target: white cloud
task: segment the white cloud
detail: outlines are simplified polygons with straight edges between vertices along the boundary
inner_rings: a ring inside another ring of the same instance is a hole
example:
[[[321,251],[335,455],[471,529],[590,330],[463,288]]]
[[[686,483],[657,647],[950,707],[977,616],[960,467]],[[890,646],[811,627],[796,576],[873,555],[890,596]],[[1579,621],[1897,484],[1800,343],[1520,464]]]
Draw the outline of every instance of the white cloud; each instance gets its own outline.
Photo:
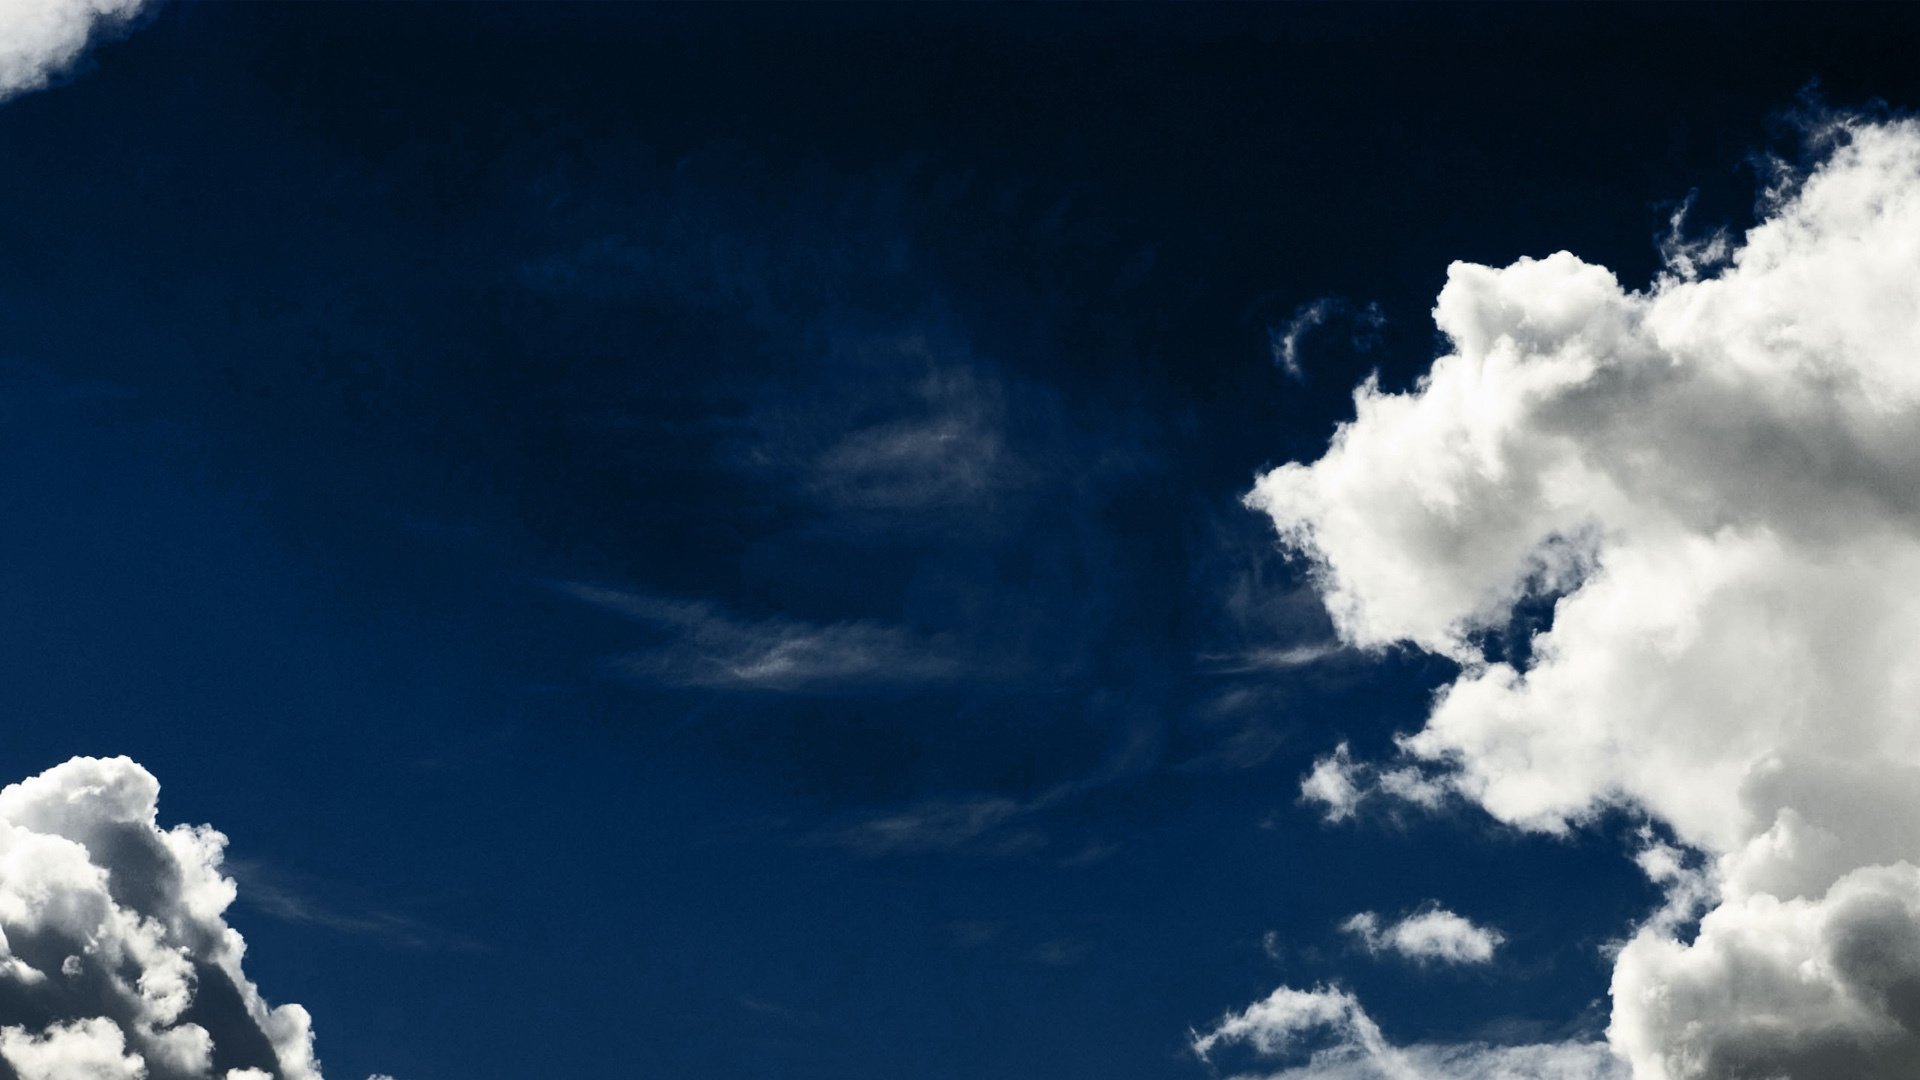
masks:
[[[144,1063],[138,1055],[126,1053],[125,1038],[115,1023],[103,1018],[89,1018],[70,1022],[54,1022],[35,1034],[18,1025],[0,1028],[0,1058],[23,1080],[141,1080],[147,1075]]]
[[[1435,907],[1408,916],[1385,926],[1375,912],[1361,912],[1344,921],[1340,928],[1358,939],[1370,952],[1395,954],[1418,963],[1481,964],[1492,961],[1495,950],[1506,938],[1498,930],[1482,927],[1451,911]]]
[[[1354,817],[1364,803],[1380,792],[1431,810],[1443,805],[1451,792],[1447,785],[1415,767],[1382,768],[1373,764],[1354,760],[1348,744],[1341,742],[1332,754],[1319,758],[1301,784],[1301,801],[1320,804],[1325,821],[1336,823]]]
[[[41,88],[73,66],[97,33],[126,25],[144,5],[144,0],[0,0],[0,100]]]
[[[148,771],[124,758],[77,758],[0,792],[0,1017],[13,1021],[0,1030],[0,1060],[22,1080],[262,1080],[320,1080],[307,1012],[298,1005],[269,1006],[242,970],[243,940],[221,917],[235,895],[234,884],[219,871],[226,838],[207,826],[157,826],[158,784]]]
[[[1346,820],[1354,815],[1368,792],[1358,765],[1353,761],[1348,744],[1341,742],[1332,755],[1318,759],[1308,776],[1301,783],[1302,800],[1322,805],[1324,818],[1330,822]]]
[[[1845,121],[1822,133],[1830,156],[1799,183],[1784,187],[1715,274],[1705,250],[1640,293],[1566,252],[1500,269],[1455,263],[1434,312],[1453,348],[1407,393],[1365,384],[1323,458],[1262,475],[1249,499],[1310,562],[1342,639],[1364,648],[1404,641],[1458,660],[1461,674],[1437,696],[1424,728],[1403,738],[1401,764],[1520,828],[1560,834],[1613,805],[1645,812],[1706,861],[1696,873],[1643,853],[1642,864],[1686,906],[1705,895],[1711,909],[1691,943],[1674,935],[1673,903],[1623,946],[1616,960],[1611,1038],[1643,1080],[1740,1076],[1892,1078],[1920,1073],[1920,722],[1912,711],[1920,686],[1920,308],[1920,124]],[[1529,662],[1517,665],[1484,656],[1478,634],[1505,627],[1518,600],[1558,594],[1551,629],[1532,638]],[[1339,817],[1384,782],[1336,751],[1305,788]]]
[[[1206,1060],[1222,1047],[1239,1044],[1262,1056],[1304,1058],[1302,1063],[1262,1075],[1274,1080],[1626,1080],[1626,1070],[1603,1043],[1587,1041],[1501,1046],[1481,1043],[1392,1045],[1353,995],[1335,986],[1301,990],[1283,986],[1243,1011],[1225,1016],[1206,1032],[1195,1034],[1191,1046]]]

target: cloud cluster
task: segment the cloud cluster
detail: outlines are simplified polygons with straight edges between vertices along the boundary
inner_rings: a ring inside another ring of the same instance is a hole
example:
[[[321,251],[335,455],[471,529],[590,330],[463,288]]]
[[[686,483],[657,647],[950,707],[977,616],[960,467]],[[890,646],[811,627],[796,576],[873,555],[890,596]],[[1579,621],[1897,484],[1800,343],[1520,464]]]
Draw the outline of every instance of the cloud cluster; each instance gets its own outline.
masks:
[[[1391,953],[1418,963],[1480,964],[1489,962],[1506,937],[1497,930],[1479,926],[1464,917],[1439,907],[1431,907],[1384,925],[1378,915],[1372,911],[1358,913],[1343,922],[1340,928],[1354,937],[1371,953]]]
[[[1763,219],[1736,248],[1677,266],[1644,291],[1625,290],[1610,272],[1564,252],[1499,268],[1455,263],[1434,314],[1452,349],[1407,393],[1365,383],[1323,458],[1266,473],[1248,498],[1309,561],[1342,639],[1365,648],[1406,642],[1459,661],[1460,675],[1437,696],[1423,729],[1402,738],[1400,763],[1516,827],[1559,834],[1616,805],[1647,815],[1706,861],[1698,875],[1653,858],[1676,895],[1706,895],[1710,909],[1690,942],[1667,916],[1652,918],[1617,955],[1610,1040],[1642,1080],[1741,1076],[1887,1078],[1920,1074],[1920,652],[1920,342],[1920,123],[1841,120],[1814,134],[1825,156],[1809,173],[1771,193]],[[1334,756],[1313,774],[1307,793],[1344,814],[1388,771]],[[1488,655],[1486,634],[1510,632],[1517,603],[1550,598],[1554,617],[1519,662]]]
[[[1264,1056],[1309,1052],[1304,1064],[1266,1075],[1267,1080],[1626,1080],[1621,1063],[1600,1043],[1550,1043],[1499,1046],[1479,1043],[1392,1045],[1353,995],[1341,988],[1321,986],[1306,991],[1283,987],[1242,1011],[1224,1016],[1210,1031],[1194,1036],[1191,1047],[1206,1060],[1221,1048],[1239,1043]]]
[[[0,0],[0,100],[41,88],[72,67],[98,33],[127,25],[144,5],[145,0]]]
[[[269,1006],[242,970],[243,940],[222,919],[236,888],[219,870],[226,838],[207,826],[157,826],[158,783],[142,766],[124,758],[77,758],[0,792],[0,1078],[28,1080],[321,1080],[307,1012],[298,1005]]]

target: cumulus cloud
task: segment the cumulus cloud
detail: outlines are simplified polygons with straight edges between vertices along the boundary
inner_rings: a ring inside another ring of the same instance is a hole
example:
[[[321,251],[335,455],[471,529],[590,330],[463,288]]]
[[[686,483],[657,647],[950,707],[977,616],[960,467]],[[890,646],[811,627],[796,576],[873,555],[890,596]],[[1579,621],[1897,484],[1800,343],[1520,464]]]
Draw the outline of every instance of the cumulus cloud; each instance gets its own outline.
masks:
[[[1395,922],[1384,924],[1375,912],[1359,912],[1343,922],[1340,928],[1355,937],[1373,954],[1391,953],[1418,963],[1483,964],[1491,961],[1495,951],[1506,938],[1498,930],[1482,927],[1457,914],[1439,907],[1434,907],[1408,915]]]
[[[235,884],[220,872],[225,836],[206,826],[157,826],[158,781],[138,764],[124,758],[78,758],[0,791],[0,1025],[0,1078],[32,1080],[320,1080],[308,1015],[300,1005],[269,1006],[241,968],[244,941],[222,918],[235,896]]]
[[[97,36],[128,25],[144,5],[144,0],[0,0],[0,101],[44,87],[71,68]]]
[[[1336,823],[1354,817],[1364,803],[1381,794],[1431,810],[1439,807],[1449,796],[1450,790],[1445,783],[1412,766],[1386,767],[1355,760],[1347,743],[1341,742],[1330,755],[1319,758],[1301,784],[1301,801],[1319,805],[1326,821]]]
[[[1611,1039],[1642,1080],[1706,1077],[1908,1077],[1920,1070],[1920,654],[1920,302],[1920,123],[1841,120],[1818,132],[1822,163],[1770,194],[1762,221],[1731,249],[1696,248],[1643,291],[1565,252],[1500,268],[1455,263],[1433,313],[1452,349],[1405,393],[1366,382],[1323,457],[1263,474],[1248,499],[1310,565],[1342,640],[1362,648],[1409,642],[1461,665],[1391,769],[1364,765],[1338,751],[1310,776],[1305,791],[1341,817],[1378,789],[1386,772],[1407,768],[1518,828],[1561,834],[1616,805],[1647,815],[1699,860],[1697,872],[1644,852],[1640,864],[1682,901],[1701,896],[1709,908],[1691,941],[1678,936],[1671,904],[1624,944],[1615,961]],[[1485,651],[1486,634],[1511,631],[1517,603],[1551,599],[1554,617],[1518,662]]]
[[[1305,1058],[1297,1065],[1259,1074],[1271,1080],[1627,1080],[1623,1064],[1600,1042],[1570,1042],[1500,1046],[1480,1043],[1393,1045],[1352,994],[1340,988],[1324,986],[1301,990],[1283,986],[1243,1011],[1225,1016],[1206,1032],[1194,1035],[1191,1046],[1200,1057],[1211,1060],[1217,1049],[1242,1044],[1263,1058]]]
[[[1331,822],[1339,822],[1354,816],[1362,800],[1369,793],[1359,768],[1353,760],[1348,744],[1341,742],[1332,755],[1319,759],[1301,785],[1302,800],[1321,805],[1325,819]]]

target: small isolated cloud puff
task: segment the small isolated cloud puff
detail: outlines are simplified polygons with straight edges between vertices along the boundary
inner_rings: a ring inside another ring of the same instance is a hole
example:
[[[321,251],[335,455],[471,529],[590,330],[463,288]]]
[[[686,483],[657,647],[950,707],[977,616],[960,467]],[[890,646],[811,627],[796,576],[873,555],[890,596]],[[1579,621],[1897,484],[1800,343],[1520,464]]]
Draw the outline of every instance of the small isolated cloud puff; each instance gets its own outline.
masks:
[[[1404,803],[1411,803],[1429,810],[1438,809],[1451,793],[1445,783],[1412,766],[1385,768],[1355,760],[1347,743],[1341,742],[1332,754],[1316,760],[1313,768],[1301,782],[1301,798],[1303,802],[1320,805],[1324,820],[1335,824],[1356,816],[1362,804],[1377,794],[1386,794]]]
[[[79,59],[92,39],[100,32],[126,26],[144,5],[144,0],[0,0],[0,101],[47,86],[51,80],[67,71]]]
[[[1367,792],[1347,743],[1341,742],[1332,755],[1318,759],[1311,771],[1301,784],[1302,801],[1321,804],[1325,819],[1330,822],[1339,822],[1353,817]]]
[[[1629,1073],[1603,1042],[1571,1042],[1501,1046],[1483,1043],[1391,1045],[1353,995],[1335,986],[1300,990],[1284,986],[1243,1011],[1225,1016],[1206,1033],[1196,1033],[1191,1044],[1196,1054],[1209,1061],[1218,1049],[1239,1043],[1261,1057],[1305,1057],[1303,1063],[1260,1075],[1270,1080],[1627,1080]]]
[[[233,882],[219,872],[226,837],[206,826],[157,827],[158,783],[142,766],[123,758],[77,758],[0,792],[0,1077],[20,1080],[320,1080],[307,1011],[297,1005],[269,1006],[241,969],[244,942],[221,918],[236,894]]]
[[[1371,954],[1392,953],[1417,963],[1483,964],[1491,961],[1495,951],[1506,939],[1500,931],[1479,926],[1457,914],[1439,907],[1432,907],[1383,926],[1378,915],[1371,911],[1355,914],[1341,924],[1341,929],[1357,938]]]
[[[1560,833],[1621,804],[1650,815],[1703,860],[1701,871],[1656,879],[1674,895],[1616,957],[1611,1038],[1642,1080],[1755,1076],[1869,1080],[1920,1075],[1920,723],[1913,712],[1920,676],[1920,384],[1920,123],[1841,120],[1819,134],[1827,158],[1799,181],[1772,192],[1763,220],[1733,249],[1693,252],[1644,292],[1624,290],[1610,272],[1564,252],[1499,268],[1454,263],[1434,314],[1452,349],[1407,393],[1366,382],[1324,456],[1262,475],[1247,501],[1270,515],[1284,542],[1309,561],[1341,638],[1361,648],[1406,642],[1459,661],[1460,675],[1437,695],[1423,729],[1401,739],[1406,766],[1519,828]],[[1477,642],[1528,597],[1555,597],[1552,620],[1520,665],[1484,655]],[[1377,774],[1336,752],[1303,789],[1336,817],[1351,814]],[[1703,895],[1711,909],[1691,943],[1676,936],[1671,912]]]

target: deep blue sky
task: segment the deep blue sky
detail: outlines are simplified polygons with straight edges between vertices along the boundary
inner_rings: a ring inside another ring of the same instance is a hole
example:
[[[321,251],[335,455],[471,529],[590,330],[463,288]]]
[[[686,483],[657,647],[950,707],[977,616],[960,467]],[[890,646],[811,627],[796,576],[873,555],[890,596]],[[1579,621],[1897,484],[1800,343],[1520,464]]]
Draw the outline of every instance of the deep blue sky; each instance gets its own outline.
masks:
[[[1565,842],[1505,835],[1470,813],[1328,829],[1295,800],[1302,772],[1343,737],[1368,750],[1417,725],[1444,664],[1407,654],[1253,671],[1248,656],[1324,642],[1326,618],[1239,498],[1258,468],[1318,453],[1366,372],[1403,386],[1435,355],[1429,309],[1450,260],[1502,263],[1565,248],[1643,285],[1672,204],[1697,188],[1697,222],[1749,221],[1760,148],[1789,149],[1779,117],[1813,81],[1835,103],[1920,101],[1920,10],[1866,7],[703,7],[174,5],[94,56],[72,83],[0,106],[0,580],[13,617],[0,622],[1,776],[22,778],[77,753],[130,754],[162,778],[164,820],[211,821],[231,836],[251,973],[271,999],[308,1005],[333,1077],[1125,1078],[1204,1076],[1186,1032],[1280,984],[1343,979],[1396,1038],[1545,1038],[1602,1022],[1607,966],[1595,949],[1653,902],[1612,827]],[[1399,910],[1431,898],[1510,931],[1499,974],[1422,971],[1356,957],[1333,925],[1355,909]],[[1301,304],[1332,295],[1347,309],[1303,340],[1304,382],[1275,367],[1268,338]],[[745,678],[725,661],[775,641],[807,641],[788,676]]]

